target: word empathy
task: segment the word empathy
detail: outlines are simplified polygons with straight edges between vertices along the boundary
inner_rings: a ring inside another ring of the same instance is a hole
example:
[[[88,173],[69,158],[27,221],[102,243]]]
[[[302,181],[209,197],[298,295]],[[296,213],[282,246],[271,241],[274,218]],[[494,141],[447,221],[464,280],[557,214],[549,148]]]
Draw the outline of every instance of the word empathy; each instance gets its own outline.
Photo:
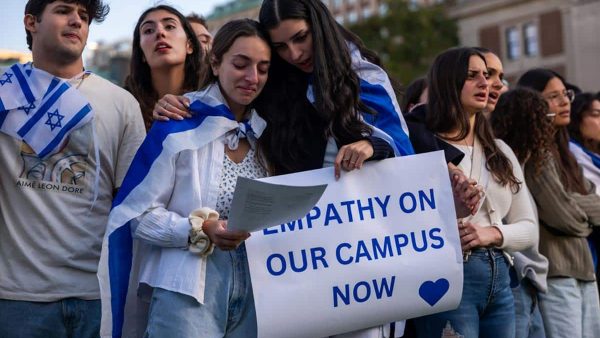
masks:
[[[268,228],[263,230],[263,235],[270,235],[281,233],[290,232],[313,228],[314,225],[328,226],[336,224],[342,224],[388,217],[389,212],[395,203],[390,205],[391,195],[387,195],[383,197],[370,197],[365,199],[349,200],[336,203],[330,203],[323,207],[315,206],[304,218],[300,219],[274,227]],[[436,209],[436,203],[433,189],[429,189],[428,191],[420,190],[415,193],[410,192],[406,192],[400,195],[396,202],[401,211],[406,214],[410,214],[419,211],[423,211]]]

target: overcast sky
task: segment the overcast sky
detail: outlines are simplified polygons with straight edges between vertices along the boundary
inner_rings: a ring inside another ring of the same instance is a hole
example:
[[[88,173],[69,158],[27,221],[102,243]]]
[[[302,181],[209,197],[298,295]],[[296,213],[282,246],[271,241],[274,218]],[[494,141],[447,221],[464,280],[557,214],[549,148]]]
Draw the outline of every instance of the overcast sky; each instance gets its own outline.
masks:
[[[192,11],[205,16],[211,13],[214,7],[217,5],[229,2],[231,0],[166,0],[162,1],[154,0],[105,0],[110,6],[111,10],[105,21],[100,24],[93,23],[90,29],[90,34],[87,43],[100,41],[109,42],[126,38],[131,39],[134,26],[140,14],[147,8],[157,4],[169,4],[176,8],[186,15]],[[26,52],[28,49],[26,44],[25,33],[23,26],[23,16],[26,0],[0,0],[3,6],[0,12],[0,22],[3,26],[0,30],[0,49],[6,49]]]

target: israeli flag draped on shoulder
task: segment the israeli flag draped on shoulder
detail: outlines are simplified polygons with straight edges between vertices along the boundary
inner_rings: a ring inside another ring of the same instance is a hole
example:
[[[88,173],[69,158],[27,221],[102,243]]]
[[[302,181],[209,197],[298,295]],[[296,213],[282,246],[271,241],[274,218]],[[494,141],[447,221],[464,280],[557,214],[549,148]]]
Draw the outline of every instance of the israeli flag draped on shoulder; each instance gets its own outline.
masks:
[[[572,139],[570,141],[573,145],[577,147],[586,155],[596,168],[600,169],[600,154],[597,154],[593,152],[586,148],[576,141]],[[575,154],[576,156],[577,158],[577,154]]]
[[[41,159],[58,151],[67,139],[70,132],[84,125],[93,118],[92,110],[86,98],[75,88],[68,83],[42,70],[33,67],[31,63],[25,64],[13,64],[0,78],[0,131],[13,137],[26,142]]]
[[[252,110],[249,120],[238,123],[226,104],[217,84],[212,84],[203,91],[186,94],[190,101],[191,118],[180,121],[155,122],[135,156],[119,191],[113,203],[103,244],[98,273],[102,303],[102,336],[106,336],[121,337],[125,318],[125,309],[128,297],[137,292],[137,277],[132,272],[138,270],[134,262],[132,267],[133,251],[133,244],[130,221],[140,216],[150,208],[156,195],[155,190],[165,182],[165,177],[172,177],[176,169],[175,160],[178,154],[185,150],[197,150],[222,137],[232,147],[237,146],[237,138],[232,136],[247,137],[251,145],[261,135],[267,123]],[[237,132],[227,134],[233,130]]]
[[[358,49],[354,44],[347,42],[352,61],[352,67],[359,77],[360,83],[360,99],[368,106],[377,112],[376,116],[368,114],[362,114],[365,121],[373,127],[373,136],[381,138],[387,141],[392,145],[396,153],[402,156],[415,154],[409,138],[408,128],[401,113],[396,96],[389,80],[387,73],[379,67],[363,59]],[[307,97],[312,104],[315,101],[312,84],[308,86]]]

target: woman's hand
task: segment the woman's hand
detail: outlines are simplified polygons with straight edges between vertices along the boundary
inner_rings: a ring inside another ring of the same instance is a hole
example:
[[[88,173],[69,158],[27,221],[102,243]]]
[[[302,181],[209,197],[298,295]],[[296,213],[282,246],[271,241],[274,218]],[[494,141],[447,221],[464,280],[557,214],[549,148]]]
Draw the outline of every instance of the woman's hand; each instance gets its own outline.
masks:
[[[361,140],[341,147],[334,162],[334,170],[335,178],[339,180],[340,174],[340,168],[346,171],[350,171],[361,168],[365,160],[366,160],[373,156],[374,150],[372,144],[367,140]]]
[[[458,168],[451,164],[448,165],[451,178],[452,187],[456,213],[458,218],[463,218],[471,215],[475,215],[478,209],[479,204],[483,195],[483,188],[474,180],[469,178]]]
[[[222,250],[234,250],[245,240],[250,237],[250,233],[242,231],[227,230],[227,222],[222,220],[208,220],[203,222],[202,229],[204,232],[215,246]]]
[[[459,222],[459,233],[463,252],[480,247],[500,247],[503,242],[503,238],[502,234],[498,228],[494,226],[488,226],[484,227],[470,222]]]
[[[183,96],[178,96],[170,94],[167,94],[156,103],[153,112],[153,120],[167,121],[170,119],[181,120],[185,117],[190,119],[191,115],[189,112],[189,105],[190,103],[188,98]]]

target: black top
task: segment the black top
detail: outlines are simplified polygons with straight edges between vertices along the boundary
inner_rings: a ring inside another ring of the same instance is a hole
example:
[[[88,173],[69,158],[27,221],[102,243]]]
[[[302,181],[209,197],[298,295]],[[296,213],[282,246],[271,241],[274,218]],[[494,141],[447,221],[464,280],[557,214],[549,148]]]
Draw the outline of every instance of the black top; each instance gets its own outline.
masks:
[[[434,151],[443,150],[447,163],[452,163],[458,166],[465,155],[462,151],[440,138],[428,129],[425,122],[426,120],[426,105],[421,105],[416,107],[408,114],[404,115],[409,131],[409,137],[414,149],[417,154]]]

